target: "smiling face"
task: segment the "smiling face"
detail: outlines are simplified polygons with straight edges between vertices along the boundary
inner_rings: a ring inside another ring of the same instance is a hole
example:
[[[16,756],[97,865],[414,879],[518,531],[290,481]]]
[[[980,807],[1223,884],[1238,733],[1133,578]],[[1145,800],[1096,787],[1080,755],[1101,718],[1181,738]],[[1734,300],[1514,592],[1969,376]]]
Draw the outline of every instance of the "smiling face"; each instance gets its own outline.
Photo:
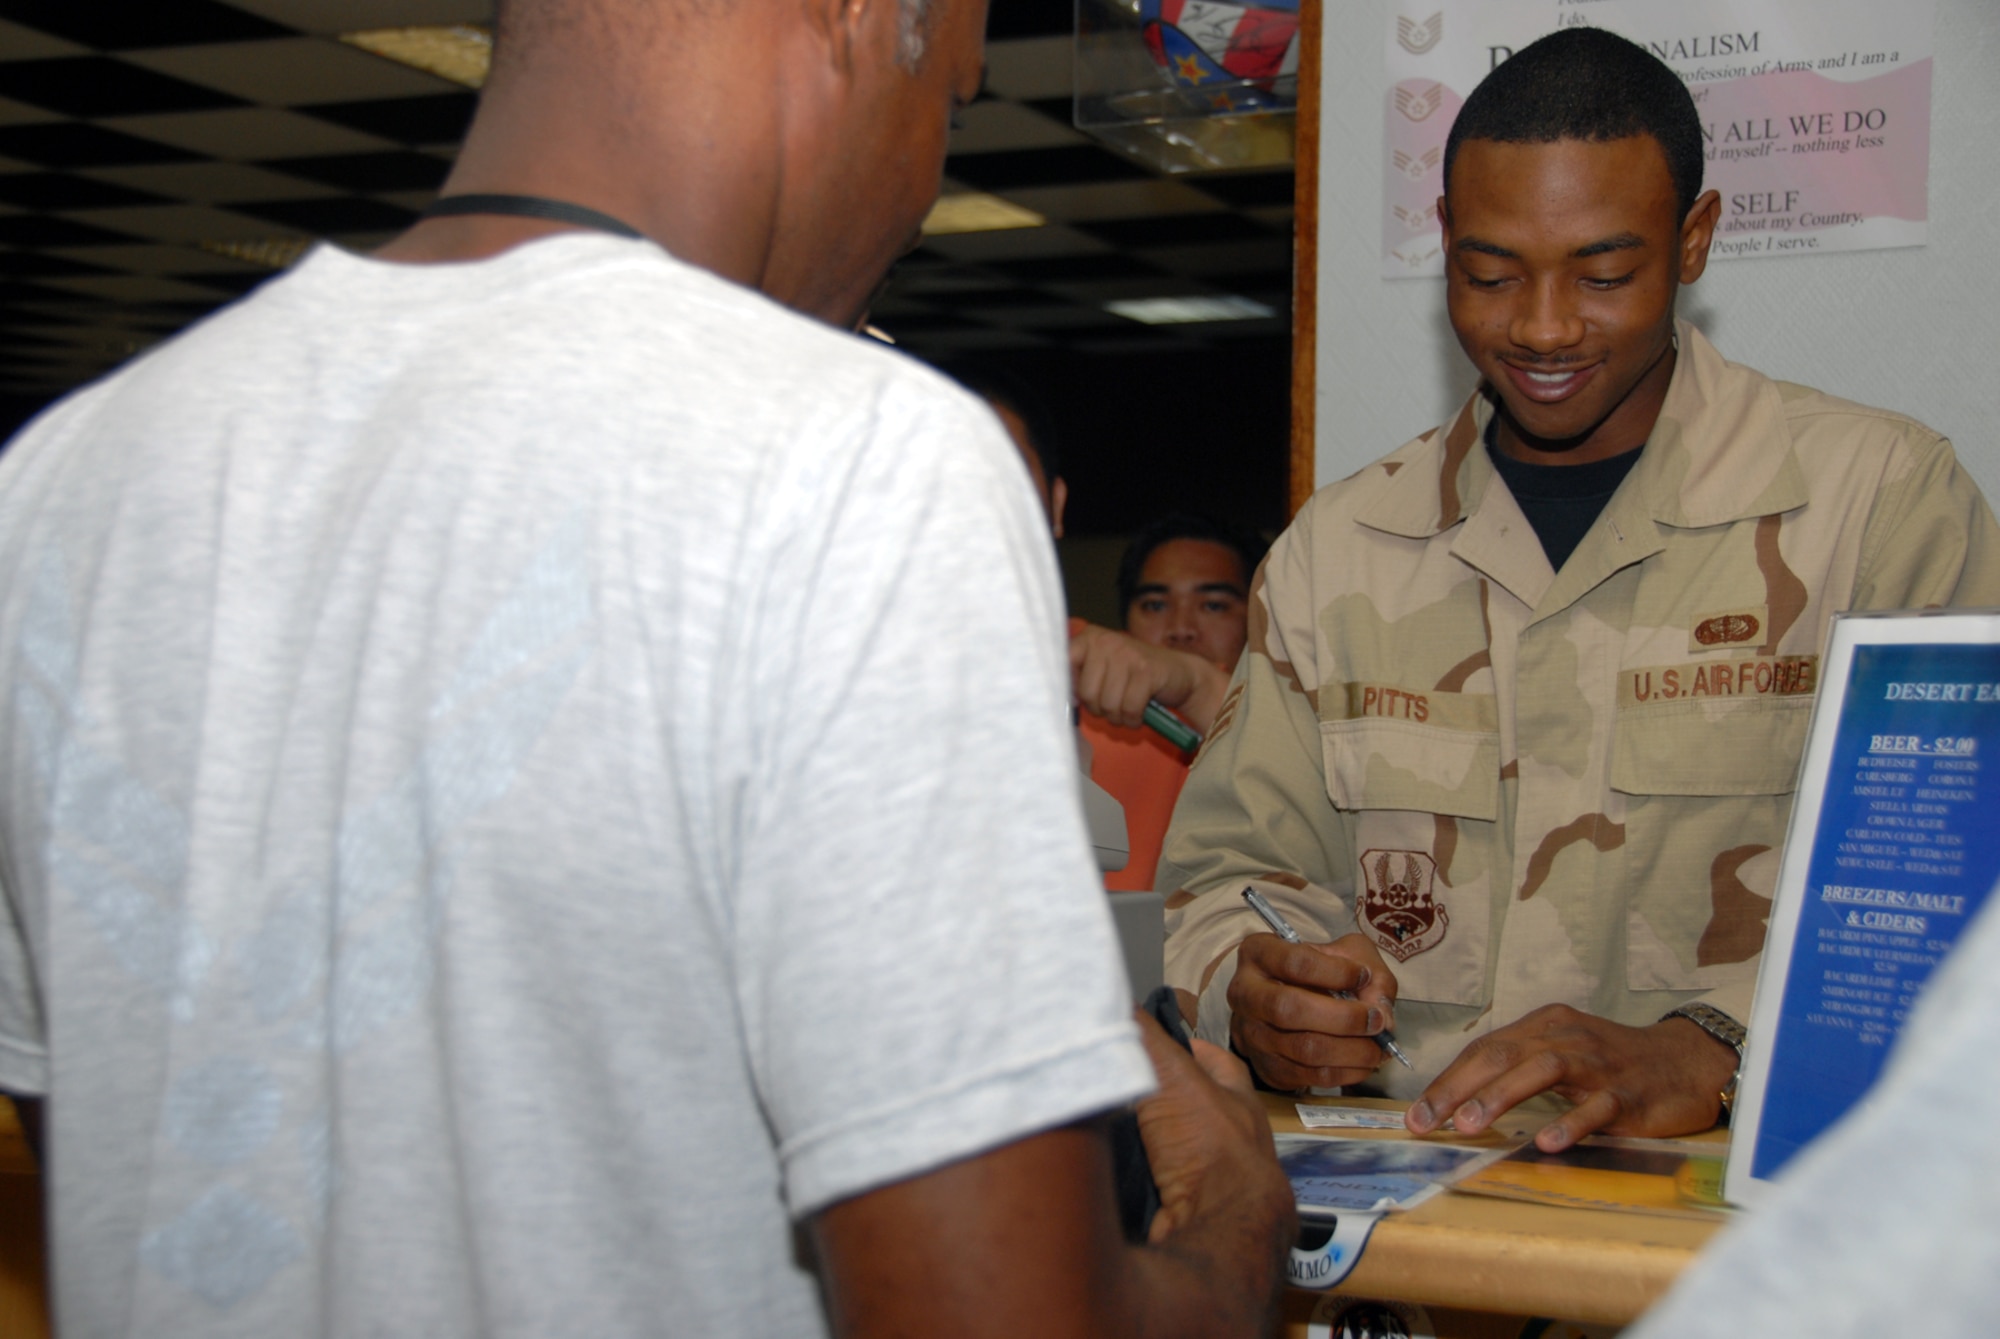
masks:
[[[1195,654],[1226,668],[1233,667],[1247,640],[1247,578],[1241,558],[1227,545],[1205,540],[1182,538],[1161,543],[1146,557],[1126,616],[1126,631],[1145,642]]]
[[[1682,221],[1664,154],[1655,138],[1642,135],[1615,140],[1526,143],[1468,140],[1460,146],[1440,209],[1445,221],[1449,315],[1459,343],[1500,400],[1499,445],[1509,456],[1539,464],[1582,464],[1642,447],[1659,414],[1672,373],[1674,303],[1679,286],[1700,277],[1720,204],[1715,192],[1705,193]]]

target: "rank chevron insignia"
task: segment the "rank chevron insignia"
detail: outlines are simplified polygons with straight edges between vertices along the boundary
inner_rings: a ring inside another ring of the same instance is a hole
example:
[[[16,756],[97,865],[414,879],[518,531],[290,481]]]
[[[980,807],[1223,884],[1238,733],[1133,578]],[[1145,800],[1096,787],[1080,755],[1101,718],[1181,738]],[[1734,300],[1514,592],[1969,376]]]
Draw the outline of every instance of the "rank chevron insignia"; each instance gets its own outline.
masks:
[[[1414,155],[1401,150],[1393,150],[1392,159],[1395,167],[1412,180],[1419,180],[1441,161],[1442,148],[1435,147],[1419,155]]]
[[[1397,41],[1404,49],[1414,55],[1424,55],[1434,48],[1442,38],[1443,12],[1437,12],[1419,24],[1404,16],[1397,17]]]
[[[1416,210],[1408,210],[1399,206],[1393,207],[1393,213],[1411,231],[1419,231],[1429,226],[1435,214],[1435,205],[1429,205]]]
[[[1395,104],[1397,111],[1411,121],[1420,122],[1436,112],[1443,102],[1443,89],[1441,84],[1432,83],[1420,91],[1399,85],[1395,91]]]

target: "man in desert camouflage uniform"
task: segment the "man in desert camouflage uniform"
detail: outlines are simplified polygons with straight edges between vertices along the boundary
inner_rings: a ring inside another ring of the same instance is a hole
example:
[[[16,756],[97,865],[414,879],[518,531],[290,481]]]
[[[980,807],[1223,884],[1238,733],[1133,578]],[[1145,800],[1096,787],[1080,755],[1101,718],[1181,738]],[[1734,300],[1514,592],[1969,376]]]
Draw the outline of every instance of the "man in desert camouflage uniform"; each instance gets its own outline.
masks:
[[[1482,1130],[1502,1111],[1547,1090],[1576,1104],[1539,1136],[1553,1150],[1596,1129],[1663,1136],[1713,1124],[1734,1081],[1767,915],[1830,616],[1844,609],[2000,604],[2000,530],[1944,440],[1910,419],[1775,381],[1728,361],[1672,311],[1676,289],[1701,275],[1720,202],[1700,189],[1700,127],[1672,72],[1623,39],[1585,28],[1546,39],[1506,62],[1467,102],[1446,157],[1445,239],[1452,324],[1486,384],[1450,422],[1316,496],[1273,549],[1253,588],[1249,648],[1180,801],[1159,878],[1171,889],[1167,974],[1204,1036],[1231,1041],[1278,1088],[1371,1082],[1413,1103],[1409,1128]],[[1238,896],[1252,882],[1314,943],[1292,946],[1266,933]],[[1370,1036],[1391,1022],[1415,1070],[1384,1066]]]

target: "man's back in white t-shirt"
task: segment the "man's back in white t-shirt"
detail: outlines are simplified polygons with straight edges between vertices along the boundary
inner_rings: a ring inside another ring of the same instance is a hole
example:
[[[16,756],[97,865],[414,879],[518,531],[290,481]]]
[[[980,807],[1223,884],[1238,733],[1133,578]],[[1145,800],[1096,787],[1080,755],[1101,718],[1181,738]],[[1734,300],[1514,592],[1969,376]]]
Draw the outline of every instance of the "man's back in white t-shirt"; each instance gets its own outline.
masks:
[[[49,1094],[58,1311],[70,1333],[443,1334],[686,1332],[1253,1333],[1274,1297],[1290,1204],[1259,1115],[1152,1036],[1163,1092],[1141,1108],[1164,1204],[1153,1249],[1119,1241],[1099,1113],[1147,1084],[1075,808],[1054,575],[1023,478],[991,417],[894,356],[843,335],[935,196],[950,110],[977,95],[983,2],[502,0],[494,66],[445,197],[555,198],[620,218],[653,243],[548,237],[568,225],[505,213],[429,217],[364,262],[333,251],[47,416],[0,463],[0,1087]]]
[[[822,1323],[810,1280],[789,1257],[791,1213],[1122,1101],[1143,1089],[1066,768],[1053,574],[1011,451],[971,401],[900,357],[806,321],[639,243],[573,236],[471,265],[403,268],[324,249],[266,291],[54,414],[9,453],[0,480],[0,569],[21,573],[4,613],[4,828],[11,889],[28,916],[40,1010],[64,1124],[55,1151],[58,1274],[64,1311],[92,1333],[128,1309],[202,1333],[271,1333],[316,1308],[329,1333],[642,1332],[669,1310],[704,1332],[814,1332]],[[5,1035],[32,1048],[24,997]]]

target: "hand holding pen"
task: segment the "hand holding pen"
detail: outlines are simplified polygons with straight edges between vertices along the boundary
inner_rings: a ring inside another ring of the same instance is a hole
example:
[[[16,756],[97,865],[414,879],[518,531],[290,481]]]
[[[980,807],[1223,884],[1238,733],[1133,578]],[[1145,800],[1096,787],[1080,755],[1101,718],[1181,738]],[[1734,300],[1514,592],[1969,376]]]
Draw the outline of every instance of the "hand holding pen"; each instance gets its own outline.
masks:
[[[1070,620],[1070,655],[1073,689],[1078,706],[1120,727],[1149,726],[1184,752],[1193,752],[1212,722],[1230,683],[1228,672],[1188,652],[1144,642],[1127,633],[1101,627],[1074,618]]]
[[[1253,888],[1246,886],[1242,891],[1243,898],[1276,935],[1289,944],[1302,946],[1305,942],[1277,910]],[[1374,1032],[1372,1039],[1382,1050],[1409,1069],[1414,1067],[1385,1027]],[[1231,997],[1232,1012],[1243,1013],[1246,1005],[1253,1008],[1257,1003],[1247,985],[1240,1002],[1236,988],[1232,984]],[[1314,1066],[1315,1056],[1280,1056],[1292,1074]],[[1307,1083],[1296,1086],[1334,1086],[1338,1083],[1355,1081],[1351,1079],[1327,1080],[1315,1074]],[[1357,998],[1352,989],[1329,989],[1328,993],[1339,999],[1352,1000]],[[1258,1064],[1268,1081],[1276,1081],[1268,1065]],[[1363,982],[1369,977],[1366,964],[1358,964],[1363,974]],[[1379,962],[1379,957],[1369,947],[1368,954]]]

